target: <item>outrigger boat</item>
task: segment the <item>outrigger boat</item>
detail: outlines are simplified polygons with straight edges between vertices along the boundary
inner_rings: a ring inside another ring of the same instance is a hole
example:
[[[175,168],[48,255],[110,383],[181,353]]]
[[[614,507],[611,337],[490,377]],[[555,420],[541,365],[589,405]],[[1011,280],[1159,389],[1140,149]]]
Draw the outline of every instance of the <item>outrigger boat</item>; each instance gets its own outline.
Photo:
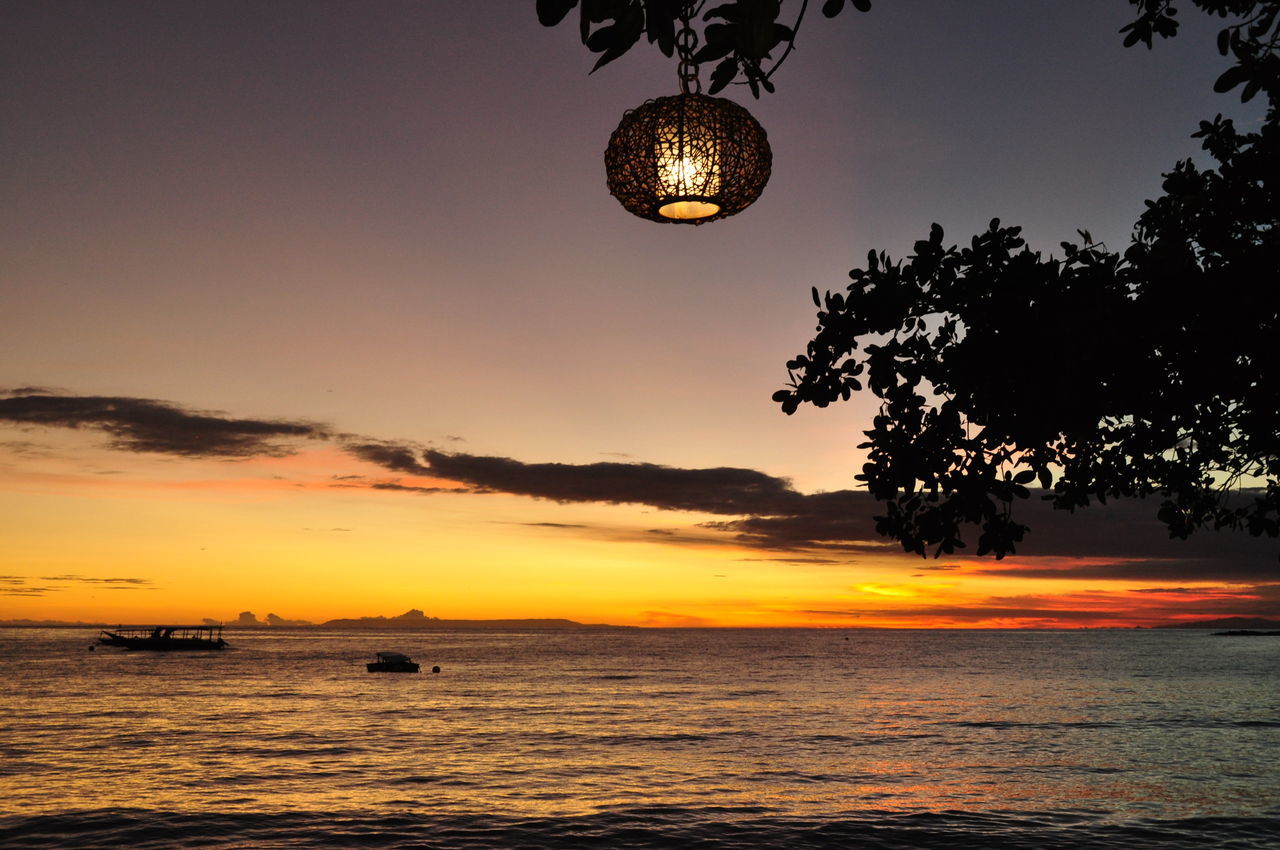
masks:
[[[222,625],[192,626],[118,627],[114,630],[102,630],[98,639],[99,644],[122,647],[128,649],[169,651],[178,650],[219,650],[228,646],[222,637]]]

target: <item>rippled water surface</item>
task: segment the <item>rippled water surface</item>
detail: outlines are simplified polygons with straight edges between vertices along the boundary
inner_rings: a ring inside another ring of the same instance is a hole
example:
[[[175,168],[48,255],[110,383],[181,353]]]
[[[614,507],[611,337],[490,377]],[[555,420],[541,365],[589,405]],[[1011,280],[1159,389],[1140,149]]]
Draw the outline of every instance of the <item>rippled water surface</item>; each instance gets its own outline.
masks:
[[[544,846],[689,847],[1280,847],[1280,638],[1226,638],[1193,631],[1070,631],[607,630],[547,633],[228,631],[232,649],[213,653],[89,652],[90,631],[0,629],[0,655],[7,691],[0,700],[0,845],[19,847],[540,847]],[[371,675],[362,666],[377,649],[403,651],[440,675]]]

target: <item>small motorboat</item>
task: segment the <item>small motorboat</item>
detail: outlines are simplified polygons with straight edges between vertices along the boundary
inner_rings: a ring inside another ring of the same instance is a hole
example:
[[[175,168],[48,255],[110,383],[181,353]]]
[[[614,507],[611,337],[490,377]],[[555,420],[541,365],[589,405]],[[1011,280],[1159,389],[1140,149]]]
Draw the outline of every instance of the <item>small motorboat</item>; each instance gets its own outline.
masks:
[[[369,673],[383,672],[418,673],[420,668],[419,664],[413,661],[404,654],[392,652],[377,652],[375,661],[366,664]]]

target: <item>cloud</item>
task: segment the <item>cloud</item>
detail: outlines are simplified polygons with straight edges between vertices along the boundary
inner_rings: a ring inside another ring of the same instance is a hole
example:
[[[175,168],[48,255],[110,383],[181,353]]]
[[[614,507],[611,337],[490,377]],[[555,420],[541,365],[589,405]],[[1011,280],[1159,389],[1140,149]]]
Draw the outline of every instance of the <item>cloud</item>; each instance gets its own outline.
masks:
[[[813,563],[814,553],[826,553],[832,562],[841,562],[837,556],[897,553],[898,543],[880,538],[873,519],[884,509],[865,492],[846,490],[812,494],[797,493],[788,480],[745,468],[678,468],[645,463],[604,462],[587,464],[527,463],[512,458],[445,452],[408,443],[369,442],[347,446],[359,457],[394,471],[456,481],[475,493],[505,493],[569,503],[643,504],[660,510],[699,512],[732,518],[702,522],[696,527],[714,534],[731,534],[738,546],[794,554],[793,562]],[[1189,580],[1209,576],[1219,580],[1264,581],[1278,576],[1273,543],[1239,534],[1203,532],[1185,541],[1170,541],[1163,525],[1156,520],[1154,501],[1127,500],[1067,513],[1034,498],[1015,504],[1015,517],[1033,527],[1010,564],[973,571],[997,576],[1070,579]],[[654,528],[648,538],[685,546],[692,542],[689,533]],[[436,489],[385,484],[374,487],[432,493]],[[959,570],[958,564],[920,565],[920,571]]]
[[[1050,503],[1033,494],[1032,498],[1014,503],[1014,518],[1031,526],[1031,531],[1018,547],[1018,554],[1041,557],[1060,556],[1138,560],[1168,556],[1180,559],[1206,557],[1211,559],[1255,556],[1263,549],[1269,550],[1272,563],[1278,567],[1276,539],[1262,539],[1241,533],[1200,530],[1185,540],[1170,539],[1167,527],[1156,518],[1160,499],[1116,499],[1073,511],[1055,510]]]
[[[35,442],[27,441],[10,440],[8,441],[0,441],[0,449],[12,454],[34,458],[53,457],[53,452],[46,446]]]
[[[559,502],[587,502],[644,504],[660,509],[731,515],[755,513],[782,513],[797,506],[803,497],[792,489],[788,481],[749,469],[724,467],[700,469],[685,469],[645,463],[603,462],[579,465],[556,463],[525,463],[509,458],[443,452],[428,448],[423,454],[430,475],[467,484],[480,491],[497,492],[547,499]]]
[[[84,577],[77,575],[62,575],[58,576],[43,576],[39,578],[44,581],[111,584],[144,585],[150,584],[150,580],[138,578],[104,578]]]
[[[304,626],[311,625],[311,622],[303,619],[289,619],[281,617],[273,613],[267,613],[266,618],[267,624],[273,626]]]
[[[433,472],[418,461],[417,456],[425,449],[412,443],[402,443],[353,439],[349,438],[343,447],[347,452],[364,461],[398,472],[415,475],[429,475]]]
[[[992,596],[969,603],[895,606],[890,613],[894,618],[913,619],[929,622],[979,623],[985,621],[1018,621],[1023,625],[1051,625],[1056,621],[1080,623],[1119,621],[1144,621],[1150,624],[1161,624],[1183,619],[1214,619],[1227,616],[1280,617],[1280,584],[1246,588],[1217,587],[1198,590],[1181,588],[1163,598],[1158,591],[1145,592],[1137,598],[1106,591],[1089,591],[1065,594],[1028,594],[1012,596]],[[885,610],[851,609],[843,612],[820,612],[852,616],[884,617]]]
[[[899,544],[879,537],[875,529],[874,515],[881,508],[865,493],[844,490],[808,495],[798,495],[787,510],[772,514],[757,514],[734,520],[702,523],[702,528],[735,533],[737,542],[745,546],[776,550],[830,550],[848,553],[880,553],[899,550]]]
[[[748,562],[781,563],[796,565],[839,566],[850,566],[849,560],[814,557],[796,557],[748,558],[740,558],[739,561]]]
[[[242,458],[254,456],[286,456],[294,451],[276,440],[296,438],[327,438],[330,434],[325,428],[311,423],[276,420],[230,418],[217,413],[191,410],[163,401],[126,397],[57,395],[44,394],[32,388],[0,391],[0,422],[21,426],[96,430],[112,435],[112,448],[134,452],[149,452],[197,457]]]
[[[973,569],[969,574],[1030,579],[1147,581],[1202,581],[1208,578],[1216,581],[1265,582],[1280,579],[1280,567],[1265,541],[1253,539],[1255,552],[1240,556],[1207,554],[1190,541],[1169,541],[1153,542],[1150,549],[1165,556],[1158,558],[1044,565],[1036,564],[1033,559],[1017,566]],[[1081,520],[1082,537],[1087,537],[1088,520]]]
[[[647,627],[664,628],[692,628],[707,627],[717,625],[714,621],[707,618],[679,613],[656,610],[647,610],[640,612],[640,623]]]
[[[1201,599],[1207,595],[1216,593],[1225,596],[1239,597],[1240,593],[1239,588],[1228,588],[1216,589],[1200,587],[1189,588],[1185,587],[1158,587],[1154,588],[1144,588],[1130,589],[1129,593],[1144,594],[1193,596]]]
[[[899,553],[900,546],[877,535],[874,518],[885,510],[865,492],[848,490],[809,494],[797,492],[788,479],[741,467],[683,468],[621,460],[583,464],[529,463],[507,457],[441,451],[419,442],[336,433],[313,423],[263,419],[238,419],[157,400],[102,396],[77,396],[65,392],[28,387],[0,392],[0,425],[97,430],[109,434],[115,449],[220,458],[290,455],[289,441],[301,438],[332,440],[351,456],[407,478],[379,481],[341,473],[329,486],[421,494],[508,494],[558,502],[644,505],[659,510],[707,514],[717,518],[682,528],[635,531],[583,525],[582,533],[684,546],[723,544],[727,534],[736,545],[779,556],[778,561],[805,564],[852,562],[855,557]],[[966,574],[1013,578],[1181,583],[1212,580],[1264,584],[1280,579],[1275,540],[1201,530],[1188,540],[1171,540],[1156,516],[1156,500],[1122,500],[1067,513],[1034,497],[1014,504],[1014,518],[1032,527],[1015,555],[1001,562],[965,563]],[[953,570],[959,565],[923,562],[916,568],[922,572]],[[960,561],[976,545],[976,529],[966,534],[971,547],[953,556]],[[34,453],[38,447],[17,442],[9,450]],[[530,523],[553,529],[574,523]]]
[[[67,590],[67,584],[84,584],[99,585],[102,590],[152,590],[156,589],[150,579],[126,577],[88,577],[72,574],[36,577],[11,575],[0,576],[0,595],[11,596],[42,596]],[[36,585],[28,583],[36,579],[44,584]]]
[[[454,481],[469,487],[472,493],[505,493],[568,503],[642,504],[662,510],[695,512],[742,518],[702,524],[703,529],[734,533],[741,545],[780,550],[830,548],[853,552],[880,551],[894,546],[876,538],[871,498],[864,493],[848,491],[804,495],[794,490],[788,480],[741,467],[681,468],[645,463],[598,462],[589,464],[527,463],[510,458],[446,452],[405,443],[353,442],[345,446],[353,455],[393,471]],[[398,484],[373,486],[383,489],[430,490]]]
[[[43,596],[56,589],[52,587],[28,585],[29,576],[0,575],[0,596]]]
[[[464,492],[454,488],[430,487],[407,485],[400,484],[395,482],[379,482],[369,485],[370,489],[387,491],[410,492],[424,494],[433,494],[447,492],[451,493]]]

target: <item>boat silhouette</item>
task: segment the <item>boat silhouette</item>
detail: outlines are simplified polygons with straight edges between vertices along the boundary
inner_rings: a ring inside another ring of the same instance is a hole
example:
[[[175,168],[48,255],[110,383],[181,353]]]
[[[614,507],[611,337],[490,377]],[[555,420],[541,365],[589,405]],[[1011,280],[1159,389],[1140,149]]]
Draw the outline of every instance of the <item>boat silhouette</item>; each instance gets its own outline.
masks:
[[[221,650],[228,645],[222,637],[222,626],[159,625],[150,627],[128,627],[118,626],[113,630],[102,629],[98,639],[99,644],[135,650],[173,651],[178,650]]]

